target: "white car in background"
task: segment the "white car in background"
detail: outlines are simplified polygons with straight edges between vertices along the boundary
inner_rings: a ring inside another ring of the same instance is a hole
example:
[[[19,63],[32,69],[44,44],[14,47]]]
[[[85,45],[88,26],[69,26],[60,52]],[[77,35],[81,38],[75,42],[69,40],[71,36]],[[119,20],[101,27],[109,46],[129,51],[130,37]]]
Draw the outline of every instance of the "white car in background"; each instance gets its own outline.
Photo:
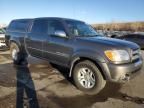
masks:
[[[144,35],[144,32],[134,32],[134,34],[137,34]]]
[[[6,46],[5,43],[5,34],[4,30],[0,29],[0,47]]]

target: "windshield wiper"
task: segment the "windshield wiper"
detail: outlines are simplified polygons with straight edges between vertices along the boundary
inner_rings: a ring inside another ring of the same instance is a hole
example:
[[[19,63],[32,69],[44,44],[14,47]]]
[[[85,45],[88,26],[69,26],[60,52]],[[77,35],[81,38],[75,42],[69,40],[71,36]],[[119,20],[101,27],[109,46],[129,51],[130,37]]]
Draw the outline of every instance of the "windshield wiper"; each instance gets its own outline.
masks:
[[[96,34],[98,35],[79,35],[75,37],[93,37],[102,36],[100,35]]]
[[[94,37],[101,36],[97,34],[95,35],[86,35],[86,37]]]

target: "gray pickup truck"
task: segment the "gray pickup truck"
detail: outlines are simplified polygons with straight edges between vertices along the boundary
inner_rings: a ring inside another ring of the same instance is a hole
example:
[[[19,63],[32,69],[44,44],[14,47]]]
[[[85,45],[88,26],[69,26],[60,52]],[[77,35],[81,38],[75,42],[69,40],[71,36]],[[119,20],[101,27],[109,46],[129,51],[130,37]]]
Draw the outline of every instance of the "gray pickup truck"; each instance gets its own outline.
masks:
[[[143,63],[140,48],[137,44],[131,42],[115,39],[107,38],[98,34],[92,27],[84,22],[76,20],[63,18],[56,18],[51,17],[47,18],[23,19],[14,20],[10,23],[7,29],[6,34],[6,43],[10,48],[12,58],[15,64],[21,64],[25,60],[27,56],[31,56],[46,60],[53,63],[70,68],[69,69],[69,77],[72,77],[77,88],[83,91],[88,94],[96,94],[101,91],[105,87],[106,81],[121,82],[126,82],[131,78],[139,73],[141,69]]]

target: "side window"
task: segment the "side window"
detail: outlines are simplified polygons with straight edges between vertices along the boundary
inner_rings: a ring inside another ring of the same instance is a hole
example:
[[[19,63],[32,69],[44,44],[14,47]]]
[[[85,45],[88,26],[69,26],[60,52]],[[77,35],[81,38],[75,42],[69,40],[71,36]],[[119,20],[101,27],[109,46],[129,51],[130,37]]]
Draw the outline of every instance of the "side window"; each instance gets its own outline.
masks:
[[[8,29],[9,30],[22,32],[26,32],[27,28],[28,30],[28,24],[31,22],[29,21],[12,21],[9,26]]]
[[[49,21],[48,24],[48,33],[49,35],[53,35],[55,32],[56,31],[64,31],[65,32],[64,26],[63,25],[60,21],[54,20],[53,21]]]
[[[9,26],[7,30],[15,30],[16,28],[16,21],[12,21]]]
[[[48,20],[38,19],[40,20],[35,20],[31,31],[33,33],[47,33],[48,26],[47,21]]]
[[[19,22],[18,22],[16,26],[17,26],[16,29],[20,31],[25,32],[28,26],[28,23],[30,22],[26,21],[21,21]]]

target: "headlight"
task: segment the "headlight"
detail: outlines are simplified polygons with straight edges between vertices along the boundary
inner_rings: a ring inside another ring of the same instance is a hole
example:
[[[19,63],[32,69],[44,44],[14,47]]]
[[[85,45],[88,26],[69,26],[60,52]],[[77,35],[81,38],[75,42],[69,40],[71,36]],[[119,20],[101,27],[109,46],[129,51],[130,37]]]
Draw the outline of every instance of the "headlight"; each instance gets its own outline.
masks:
[[[114,62],[118,62],[129,61],[130,59],[130,57],[127,51],[125,50],[108,50],[104,52],[107,58],[112,61]]]

